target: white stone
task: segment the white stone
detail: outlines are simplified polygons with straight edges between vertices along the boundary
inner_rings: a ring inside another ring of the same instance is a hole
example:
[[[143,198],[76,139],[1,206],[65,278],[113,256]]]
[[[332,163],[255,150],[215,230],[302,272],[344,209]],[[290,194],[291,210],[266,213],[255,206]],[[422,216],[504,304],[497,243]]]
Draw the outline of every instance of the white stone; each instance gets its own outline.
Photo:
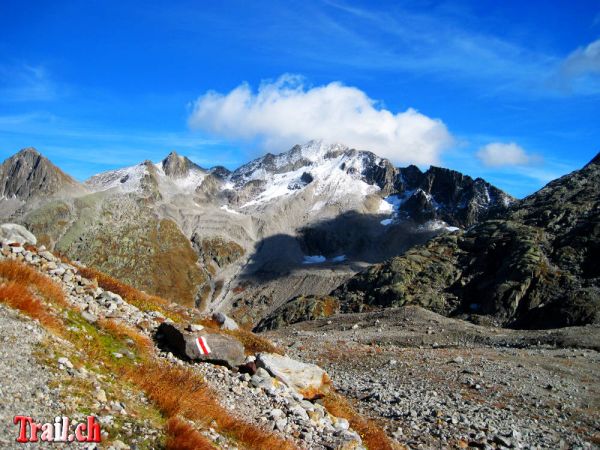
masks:
[[[236,322],[231,318],[223,313],[219,312],[213,314],[213,318],[219,325],[221,329],[228,330],[236,330],[239,328]]]
[[[37,241],[36,237],[24,227],[21,225],[9,223],[4,224],[0,225],[0,240],[4,240],[10,243],[19,243],[23,245],[28,244],[36,245]]]
[[[270,411],[270,417],[276,420],[283,416],[284,416],[284,412],[280,409],[276,408]]]
[[[72,368],[71,369],[74,367],[73,365],[68,358],[64,357],[60,357],[59,359],[58,357],[58,363],[68,368]]]
[[[347,420],[343,418],[337,418],[337,419],[334,425],[335,429],[340,430],[348,430],[350,425],[349,424],[348,420]]]
[[[55,261],[56,258],[54,256],[51,252],[45,250],[43,251],[39,251],[38,249],[38,254],[43,258],[49,261]]]
[[[96,396],[95,394],[96,400],[98,400],[99,402],[106,403],[107,401],[107,399],[105,391],[102,389],[100,389],[96,391]]]
[[[298,361],[288,357],[272,353],[259,353],[257,356],[257,366],[263,368],[273,376],[287,386],[295,390],[305,398],[314,398],[317,393],[327,390],[329,382],[329,378],[324,370],[313,364],[309,364]]]

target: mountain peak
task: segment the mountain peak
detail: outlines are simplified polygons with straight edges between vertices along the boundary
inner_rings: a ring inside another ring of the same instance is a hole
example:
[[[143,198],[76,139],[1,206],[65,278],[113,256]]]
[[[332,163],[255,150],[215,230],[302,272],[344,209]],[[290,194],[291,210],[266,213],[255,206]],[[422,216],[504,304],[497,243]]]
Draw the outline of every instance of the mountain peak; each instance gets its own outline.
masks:
[[[292,155],[295,153],[301,154],[305,158],[312,161],[320,159],[326,158],[330,155],[335,154],[349,150],[349,147],[344,144],[335,142],[330,142],[322,140],[312,140],[302,145],[296,145],[289,151],[285,153]]]
[[[171,151],[166,158],[162,160],[161,164],[163,170],[167,176],[174,178],[181,178],[186,177],[189,173],[190,169],[195,168],[193,169],[204,170],[186,157],[178,155],[175,151]]]
[[[14,197],[25,200],[38,195],[52,195],[67,187],[78,187],[79,183],[62,171],[33,147],[23,149],[3,162],[0,166],[0,196],[9,197]]]
[[[41,157],[42,155],[41,154],[36,148],[32,147],[28,147],[21,149],[15,156],[25,157],[28,156]]]
[[[163,161],[175,160],[182,159],[182,155],[181,157],[174,149],[173,151],[171,151]]]

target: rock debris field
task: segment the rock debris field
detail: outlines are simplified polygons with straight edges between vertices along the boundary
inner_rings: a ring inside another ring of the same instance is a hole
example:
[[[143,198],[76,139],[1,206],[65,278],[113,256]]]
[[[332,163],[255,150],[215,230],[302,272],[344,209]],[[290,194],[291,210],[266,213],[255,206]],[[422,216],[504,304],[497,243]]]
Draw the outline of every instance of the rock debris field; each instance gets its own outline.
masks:
[[[408,448],[476,448],[577,449],[600,448],[600,354],[597,350],[600,341],[597,327],[591,326],[562,330],[562,339],[585,348],[561,348],[543,342],[552,333],[490,329],[443,317],[416,307],[397,309],[379,313],[338,316],[328,319],[302,323],[266,334],[273,340],[283,346],[290,355],[319,364],[331,375],[336,388],[355,401],[362,413],[380,418],[387,432]]]

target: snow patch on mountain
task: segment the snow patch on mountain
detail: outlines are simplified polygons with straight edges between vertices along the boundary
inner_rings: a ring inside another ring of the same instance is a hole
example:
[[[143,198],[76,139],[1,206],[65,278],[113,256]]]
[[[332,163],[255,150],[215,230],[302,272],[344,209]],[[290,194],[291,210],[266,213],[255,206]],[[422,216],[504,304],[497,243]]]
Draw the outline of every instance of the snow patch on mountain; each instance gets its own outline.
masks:
[[[314,196],[324,198],[316,203],[311,210],[318,211],[328,204],[332,204],[347,196],[358,196],[362,197],[376,192],[380,190],[378,186],[368,184],[361,178],[365,169],[364,162],[364,153],[352,151],[347,147],[340,144],[326,144],[321,141],[312,141],[303,146],[297,146],[288,152],[276,156],[268,155],[252,162],[232,174],[232,179],[238,187],[252,181],[260,180],[264,182],[265,186],[264,190],[256,197],[241,207],[245,208],[268,202],[277,198],[296,194],[304,190],[309,186],[314,186]]]
[[[378,210],[379,213],[392,213],[394,210],[394,206],[392,202],[388,202],[387,199],[390,197],[386,197],[388,198],[381,199]]]
[[[331,261],[336,263],[341,262],[343,262],[347,260],[347,259],[346,255],[338,255],[340,256],[333,257],[331,260]]]
[[[232,209],[227,205],[222,205],[220,208],[220,209],[232,214],[238,215],[242,214]]]
[[[401,206],[415,191],[406,191],[403,195],[399,195],[395,194],[383,198],[379,206],[379,212],[384,214],[389,213],[391,214],[389,218],[381,220],[380,223],[383,226],[388,226],[394,223],[398,218],[398,212]]]
[[[445,230],[451,232],[460,230],[459,227],[450,226],[445,222],[441,220],[430,220],[418,226],[418,231],[424,231],[428,232],[432,231]]]
[[[325,256],[321,255],[305,255],[303,259],[303,264],[319,264],[324,263],[328,261],[334,263],[339,263],[343,262],[347,260],[347,255],[341,255],[333,257],[328,260]]]
[[[326,257],[322,255],[311,255],[313,256],[306,255],[303,260],[303,264],[316,264],[323,263],[326,261]]]
[[[141,181],[144,176],[148,174],[147,168],[144,163],[142,163],[137,165],[105,172],[95,175],[85,181],[86,185],[95,191],[105,191],[110,189],[117,188],[124,192],[137,192],[141,190]]]
[[[205,171],[192,167],[184,177],[169,177],[164,171],[161,163],[151,164],[148,161],[137,165],[115,170],[104,172],[93,176],[84,183],[96,192],[117,188],[126,193],[133,192],[142,192],[142,187],[141,183],[144,177],[152,175],[149,168],[154,172],[161,187],[161,192],[169,194],[192,194],[195,190],[202,182],[207,174]]]

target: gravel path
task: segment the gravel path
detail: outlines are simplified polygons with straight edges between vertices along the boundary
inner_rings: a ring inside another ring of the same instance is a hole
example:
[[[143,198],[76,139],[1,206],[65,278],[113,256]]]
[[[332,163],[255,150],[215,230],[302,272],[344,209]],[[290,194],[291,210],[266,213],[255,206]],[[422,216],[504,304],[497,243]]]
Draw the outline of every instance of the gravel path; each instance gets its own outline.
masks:
[[[64,406],[60,399],[58,388],[53,389],[49,387],[52,376],[48,369],[39,363],[34,354],[41,341],[45,338],[46,333],[37,323],[0,304],[0,399],[0,447],[4,449],[13,448],[22,450],[23,446],[15,441],[18,434],[18,426],[13,424],[14,415],[27,415],[33,417],[36,421],[49,422],[63,411]],[[61,448],[56,445],[46,445],[47,448]]]

